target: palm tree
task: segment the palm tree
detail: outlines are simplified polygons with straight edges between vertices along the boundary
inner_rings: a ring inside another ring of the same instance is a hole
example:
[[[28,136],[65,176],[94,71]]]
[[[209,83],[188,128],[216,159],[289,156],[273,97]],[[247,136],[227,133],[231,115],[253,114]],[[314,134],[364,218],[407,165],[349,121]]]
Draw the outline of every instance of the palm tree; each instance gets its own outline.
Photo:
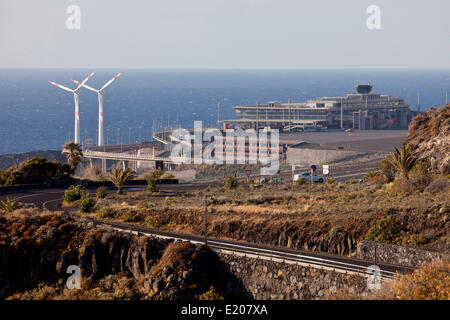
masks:
[[[120,168],[119,169],[115,168],[117,169],[113,169],[113,170],[109,176],[109,180],[117,187],[117,195],[121,194],[122,192],[122,187],[129,181],[135,178],[135,176],[136,176],[134,171],[132,171],[128,168],[124,170]]]
[[[409,145],[408,146],[404,146],[399,150],[398,148],[394,147],[395,152],[393,154],[389,159],[392,165],[396,170],[398,172],[408,180],[409,178],[409,174],[414,167],[417,163],[418,159],[417,154],[413,151]]]
[[[66,155],[68,163],[74,171],[75,171],[77,167],[80,162],[83,155],[82,151],[82,147],[78,143],[72,142],[67,142],[63,147],[63,149],[62,154]]]

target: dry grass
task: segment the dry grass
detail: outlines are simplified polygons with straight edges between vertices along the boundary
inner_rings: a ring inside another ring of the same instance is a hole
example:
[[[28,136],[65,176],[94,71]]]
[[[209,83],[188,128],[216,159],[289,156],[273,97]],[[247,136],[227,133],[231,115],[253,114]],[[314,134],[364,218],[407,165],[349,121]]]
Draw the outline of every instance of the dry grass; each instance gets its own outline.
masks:
[[[127,217],[128,221],[164,230],[202,235],[203,231],[204,200],[207,195],[215,200],[208,204],[208,232],[212,237],[243,239],[251,241],[337,253],[351,254],[355,252],[357,242],[365,237],[367,232],[378,220],[389,217],[399,221],[402,226],[402,240],[405,245],[412,245],[411,239],[421,238],[420,246],[426,249],[434,249],[448,251],[449,220],[448,187],[437,189],[435,193],[415,191],[410,193],[391,192],[392,186],[369,183],[336,183],[330,184],[297,186],[293,187],[280,185],[251,186],[240,185],[236,190],[226,190],[220,187],[212,186],[199,190],[181,193],[177,195],[162,192],[155,194],[144,192],[129,193],[110,206],[115,210],[131,212]],[[342,227],[338,237],[331,237],[331,229],[336,226]]]

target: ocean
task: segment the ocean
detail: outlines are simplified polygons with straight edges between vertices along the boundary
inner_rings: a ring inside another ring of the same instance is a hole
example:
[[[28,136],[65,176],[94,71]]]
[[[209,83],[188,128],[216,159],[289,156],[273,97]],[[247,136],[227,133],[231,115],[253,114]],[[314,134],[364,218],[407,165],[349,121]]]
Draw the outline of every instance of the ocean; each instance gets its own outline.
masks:
[[[98,89],[119,72],[124,71],[123,75],[107,89],[104,98],[104,143],[124,143],[150,140],[152,131],[163,127],[179,125],[184,128],[193,128],[193,120],[201,120],[208,126],[215,126],[217,119],[217,102],[221,102],[221,119],[237,118],[232,107],[236,105],[260,103],[277,100],[286,102],[290,100],[298,102],[322,96],[341,96],[355,91],[355,83],[372,84],[375,92],[403,97],[410,101],[412,110],[417,108],[417,93],[421,94],[422,110],[435,106],[442,106],[445,102],[445,92],[450,90],[450,69],[434,70],[364,70],[360,69],[348,70],[141,70],[99,69],[87,84]],[[36,150],[59,150],[66,141],[74,138],[74,109],[73,94],[49,85],[50,80],[71,88],[77,87],[70,79],[82,80],[93,70],[87,69],[0,69],[0,154],[26,152]],[[81,140],[91,139],[95,144],[98,118],[98,105],[96,93],[81,88],[80,101],[80,130]]]

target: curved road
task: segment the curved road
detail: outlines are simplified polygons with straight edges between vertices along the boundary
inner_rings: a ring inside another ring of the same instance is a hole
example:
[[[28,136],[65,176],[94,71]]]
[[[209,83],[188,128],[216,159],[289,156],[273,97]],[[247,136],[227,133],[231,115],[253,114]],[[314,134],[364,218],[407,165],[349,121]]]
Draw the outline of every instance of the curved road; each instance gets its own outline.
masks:
[[[208,238],[207,243],[209,247],[216,251],[220,251],[259,257],[265,259],[272,259],[286,262],[287,263],[295,263],[330,269],[340,272],[352,272],[362,274],[367,274],[367,268],[376,262],[356,259],[347,257],[307,251],[241,241],[236,241]],[[0,200],[4,200],[6,197],[13,198],[25,204],[34,204],[37,208],[53,211],[61,211],[61,203],[64,193],[64,189],[41,189],[39,190],[30,190],[0,195]],[[205,240],[203,236],[175,233],[123,223],[100,220],[88,217],[82,217],[92,221],[96,226],[103,225],[109,225],[118,230],[140,234],[185,241],[189,241],[200,244],[204,244]],[[380,269],[382,278],[391,278],[395,272],[403,273],[415,270],[409,267],[394,265],[376,263]],[[171,190],[189,190],[204,187],[211,183],[200,183],[198,184],[160,185],[160,189]],[[141,190],[145,187],[132,186],[124,188],[125,191]],[[65,214],[69,215],[77,219],[82,219],[78,215],[65,211]]]

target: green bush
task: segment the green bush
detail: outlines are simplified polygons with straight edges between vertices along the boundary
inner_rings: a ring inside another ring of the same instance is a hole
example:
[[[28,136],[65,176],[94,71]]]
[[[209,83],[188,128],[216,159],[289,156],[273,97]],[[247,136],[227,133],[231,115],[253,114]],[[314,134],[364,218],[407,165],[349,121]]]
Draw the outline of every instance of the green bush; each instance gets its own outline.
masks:
[[[114,218],[115,214],[115,210],[109,207],[103,207],[101,210],[96,213],[97,218],[101,219],[105,219]]]
[[[390,183],[390,182],[394,181],[396,173],[396,168],[392,165],[391,161],[392,159],[392,155],[388,155],[385,159],[381,160],[381,161],[378,167],[384,177],[386,183]]]
[[[397,222],[391,219],[384,219],[378,221],[375,225],[370,228],[367,233],[365,239],[367,240],[385,243],[393,244],[397,244],[401,243],[401,229],[402,231],[401,225]]]
[[[12,166],[7,171],[0,170],[0,184],[5,185],[25,184],[44,183],[55,179],[60,183],[68,183],[72,180],[72,176],[74,172],[68,164],[63,164],[56,161],[49,161],[44,158],[32,158],[23,162],[16,167]]]
[[[158,192],[159,190],[159,189],[156,184],[156,180],[154,178],[151,178],[147,179],[147,191],[154,192]]]
[[[152,228],[159,228],[161,225],[159,220],[157,216],[147,216],[145,219],[145,225]]]
[[[126,211],[121,214],[121,219],[125,222],[134,222],[135,218],[135,214],[133,212],[129,211]]]
[[[356,179],[352,179],[354,178],[348,180],[349,185],[350,184],[356,184],[357,180],[356,182]]]
[[[238,184],[238,183],[235,177],[231,175],[227,175],[226,179],[225,180],[224,187],[227,189],[233,189],[237,188]]]
[[[420,233],[421,234],[416,234],[410,235],[409,239],[408,240],[408,245],[415,247],[419,247],[427,243],[427,239],[424,235]]]
[[[71,185],[64,193],[64,202],[69,203],[79,200],[86,194],[86,190],[84,190],[82,186],[78,185]]]
[[[326,182],[328,184],[332,184],[337,181],[336,180],[336,179],[331,177],[327,179]]]
[[[79,209],[81,213],[90,213],[95,205],[95,201],[93,198],[89,198],[90,197],[82,199],[79,204]]]
[[[105,186],[101,186],[97,188],[96,192],[96,196],[98,199],[102,199],[106,197],[107,195],[107,187]]]
[[[297,186],[303,185],[307,182],[306,178],[302,177],[300,179],[299,177],[296,181],[295,180],[293,184]]]

